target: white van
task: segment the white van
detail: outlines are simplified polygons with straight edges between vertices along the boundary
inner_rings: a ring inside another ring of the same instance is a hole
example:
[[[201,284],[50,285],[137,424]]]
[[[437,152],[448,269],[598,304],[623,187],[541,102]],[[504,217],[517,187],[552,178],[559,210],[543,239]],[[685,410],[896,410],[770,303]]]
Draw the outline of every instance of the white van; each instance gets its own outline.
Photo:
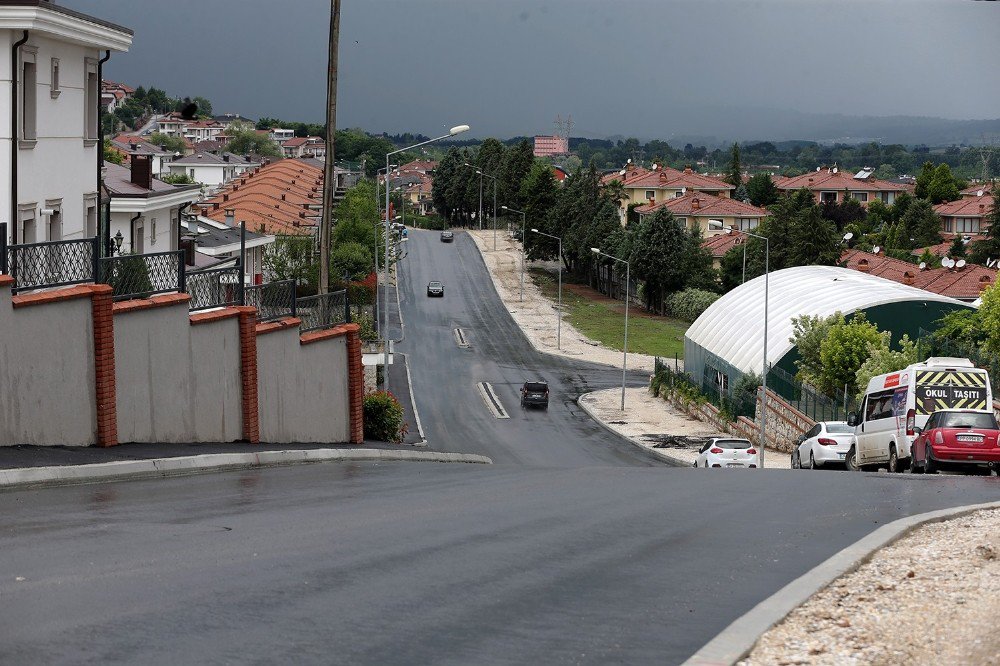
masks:
[[[916,428],[923,428],[931,414],[940,409],[965,409],[992,412],[993,399],[987,371],[975,367],[967,358],[931,357],[924,362],[911,365],[902,370],[877,376],[870,380],[858,413],[849,415],[848,424],[854,426],[856,441],[846,458],[848,470],[872,465],[885,464],[890,472],[901,472],[908,463]]]

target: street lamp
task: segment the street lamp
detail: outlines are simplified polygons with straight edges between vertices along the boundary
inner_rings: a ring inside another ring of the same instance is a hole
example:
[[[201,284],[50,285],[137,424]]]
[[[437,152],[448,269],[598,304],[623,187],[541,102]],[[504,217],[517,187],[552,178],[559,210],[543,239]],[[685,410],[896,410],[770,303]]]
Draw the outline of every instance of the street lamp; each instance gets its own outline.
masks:
[[[448,134],[433,138],[426,141],[386,153],[386,162],[385,223],[385,253],[384,257],[385,283],[386,290],[388,289],[389,279],[389,230],[390,226],[389,213],[389,198],[388,175],[390,168],[390,156],[416,148],[465,132],[470,129],[470,125],[458,125],[451,128]],[[389,392],[389,340],[384,335],[384,382],[383,387],[385,391]],[[388,330],[388,298],[383,298],[384,314],[384,323]]]
[[[483,173],[479,168],[472,164],[464,161],[463,166],[469,167],[475,170],[478,175],[480,175],[479,194],[479,202],[477,220],[480,230],[482,229],[482,199]]]
[[[524,272],[525,264],[525,229],[526,213],[522,211],[511,208],[503,204],[502,209],[522,215],[522,232],[521,236],[522,250],[520,280],[520,292],[519,301],[523,301]]]
[[[765,236],[760,235],[744,230],[744,234],[763,240],[765,244],[765,290],[764,313],[763,348],[762,388],[760,438],[760,459],[761,467],[764,467],[764,452],[766,441],[767,395],[768,353],[767,347],[768,331],[769,275],[769,239]],[[725,228],[722,222],[718,220],[709,220],[709,227]]]
[[[609,258],[617,262],[624,263],[626,267],[625,298],[625,315],[624,334],[623,357],[622,391],[621,396],[621,411],[625,411],[625,387],[626,377],[627,355],[628,329],[629,296],[630,266],[629,262],[605,253],[601,252],[599,248],[590,248],[595,254]]]
[[[537,229],[532,228],[531,232],[554,239],[558,241],[558,255],[557,259],[558,271],[558,297],[557,320],[557,349],[561,349],[561,322],[562,300],[562,283],[561,278],[562,256],[562,241],[560,237],[542,232]]]
[[[492,250],[497,251],[497,229],[496,208],[497,186],[497,178],[479,170],[477,171],[480,175],[493,179],[493,239],[494,241]]]
[[[385,178],[386,186],[388,186],[389,176],[389,172],[390,170],[398,167],[398,165],[394,164],[386,168],[380,168],[376,170],[376,176],[375,180],[376,184],[376,197],[377,209],[380,205],[380,187],[378,177],[380,173],[385,172]]]

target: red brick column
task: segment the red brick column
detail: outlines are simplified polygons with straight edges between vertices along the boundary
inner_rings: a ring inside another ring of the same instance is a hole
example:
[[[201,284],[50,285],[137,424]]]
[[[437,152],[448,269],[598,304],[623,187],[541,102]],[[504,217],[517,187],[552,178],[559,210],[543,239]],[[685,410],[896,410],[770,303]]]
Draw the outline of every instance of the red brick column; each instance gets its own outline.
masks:
[[[241,368],[243,439],[249,443],[256,444],[260,443],[259,429],[257,361],[256,328],[256,308],[248,306],[239,306],[234,309],[239,311],[240,356]]]
[[[114,331],[113,316],[113,291],[109,285],[92,285],[91,290],[93,331],[94,335],[96,403],[97,419],[96,446],[105,447],[118,445],[117,420]]]
[[[364,440],[363,425],[363,396],[364,380],[361,350],[361,342],[359,333],[360,327],[356,324],[346,324],[341,326],[347,331],[347,355],[349,390],[350,444],[362,444]]]

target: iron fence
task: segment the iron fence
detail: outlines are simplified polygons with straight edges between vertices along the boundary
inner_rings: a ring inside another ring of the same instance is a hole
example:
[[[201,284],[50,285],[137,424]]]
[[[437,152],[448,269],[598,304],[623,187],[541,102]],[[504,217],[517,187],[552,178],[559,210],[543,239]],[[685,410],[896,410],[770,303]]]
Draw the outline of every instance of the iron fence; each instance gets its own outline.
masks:
[[[296,302],[296,316],[301,319],[300,330],[304,332],[332,327],[349,321],[347,290],[342,290],[321,295],[298,298]]]
[[[13,292],[93,282],[97,269],[99,254],[97,237],[83,239],[23,244],[7,244],[7,233],[6,224],[0,224],[0,272],[14,278]]]
[[[122,255],[99,259],[99,281],[108,284],[112,287],[115,300],[122,300],[147,297],[154,294],[185,291],[185,270],[183,249],[149,254]]]
[[[262,322],[277,319],[288,316],[296,317],[296,291],[295,280],[290,279],[257,285],[245,285],[244,290],[244,304],[257,308],[257,320]]]
[[[779,368],[772,367],[768,375],[768,387],[783,398],[793,407],[815,421],[843,421],[851,411],[856,411],[857,405],[856,397],[849,394],[846,387],[843,394],[837,398],[832,398],[822,393],[817,389],[796,379],[793,375]]]
[[[188,272],[185,279],[186,290],[190,297],[189,310],[197,310],[243,304],[243,279],[241,266]]]

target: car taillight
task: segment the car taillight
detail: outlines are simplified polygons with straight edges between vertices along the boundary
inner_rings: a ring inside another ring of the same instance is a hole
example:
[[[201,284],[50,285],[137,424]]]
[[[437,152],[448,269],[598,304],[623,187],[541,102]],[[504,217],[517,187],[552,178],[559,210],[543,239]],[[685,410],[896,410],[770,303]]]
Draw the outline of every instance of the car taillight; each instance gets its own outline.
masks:
[[[833,446],[837,445],[837,441],[829,438],[820,438],[817,440],[819,444],[829,446]]]
[[[757,453],[755,449],[754,448],[750,448],[746,450],[747,455],[748,454],[754,455]]]
[[[906,432],[907,436],[914,436],[915,420],[915,410],[911,409],[907,411],[906,422]]]
[[[723,453],[723,449],[716,447],[710,448],[710,452],[714,454],[719,454]]]

